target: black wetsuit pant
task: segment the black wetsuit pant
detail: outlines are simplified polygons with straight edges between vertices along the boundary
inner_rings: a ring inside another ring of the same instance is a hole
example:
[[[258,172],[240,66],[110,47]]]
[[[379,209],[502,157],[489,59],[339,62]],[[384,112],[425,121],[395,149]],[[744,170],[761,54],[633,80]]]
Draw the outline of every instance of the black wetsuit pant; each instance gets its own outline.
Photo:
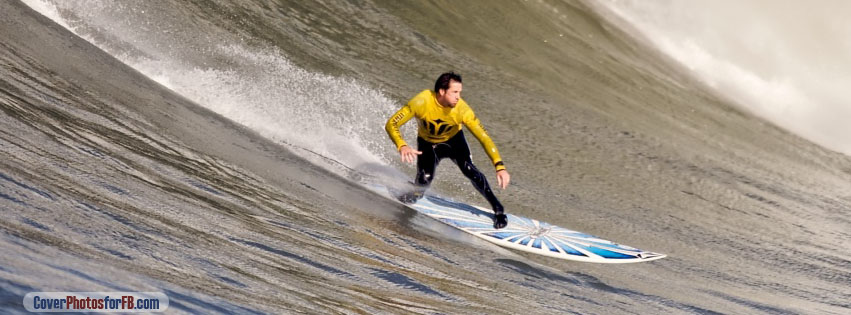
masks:
[[[441,143],[431,143],[419,137],[417,139],[418,150],[423,153],[417,157],[417,175],[414,183],[422,189],[407,196],[407,202],[413,202],[422,197],[423,192],[430,186],[435,174],[436,167],[443,158],[448,158],[452,159],[466,177],[471,181],[473,185],[487,200],[490,204],[495,214],[501,214],[504,212],[503,207],[494,194],[489,185],[485,176],[472,163],[470,150],[464,136],[463,131],[459,131],[457,134],[445,142]]]

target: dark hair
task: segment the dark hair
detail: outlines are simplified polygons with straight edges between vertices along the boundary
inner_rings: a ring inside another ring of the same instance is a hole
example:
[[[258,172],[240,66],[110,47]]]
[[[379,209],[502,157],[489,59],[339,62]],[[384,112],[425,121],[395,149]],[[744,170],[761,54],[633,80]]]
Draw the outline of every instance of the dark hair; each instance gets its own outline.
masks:
[[[448,72],[440,75],[436,81],[434,87],[434,92],[439,95],[439,90],[442,89],[447,90],[449,87],[451,81],[455,81],[462,84],[462,79],[460,75],[453,72]]]

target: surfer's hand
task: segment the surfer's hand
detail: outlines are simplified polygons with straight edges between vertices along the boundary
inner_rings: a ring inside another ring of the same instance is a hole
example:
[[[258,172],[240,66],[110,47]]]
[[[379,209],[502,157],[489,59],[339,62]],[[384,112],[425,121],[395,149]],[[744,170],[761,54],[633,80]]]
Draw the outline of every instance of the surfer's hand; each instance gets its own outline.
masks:
[[[404,162],[409,163],[413,163],[416,161],[417,155],[419,155],[423,153],[421,151],[417,151],[406,145],[402,146],[399,150],[401,156],[401,160]]]
[[[497,174],[497,181],[498,185],[501,189],[505,189],[508,185],[510,181],[510,175],[507,170],[502,169],[504,170],[497,171],[496,176]]]

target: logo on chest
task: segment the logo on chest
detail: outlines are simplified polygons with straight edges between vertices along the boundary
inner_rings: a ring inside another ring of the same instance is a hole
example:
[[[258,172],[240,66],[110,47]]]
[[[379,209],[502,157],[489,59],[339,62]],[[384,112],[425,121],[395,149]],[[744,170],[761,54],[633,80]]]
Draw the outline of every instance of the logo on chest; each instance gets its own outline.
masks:
[[[437,137],[441,136],[450,131],[454,125],[449,122],[443,120],[438,118],[438,119],[431,121],[424,119],[421,120],[423,127],[427,130],[430,135]]]

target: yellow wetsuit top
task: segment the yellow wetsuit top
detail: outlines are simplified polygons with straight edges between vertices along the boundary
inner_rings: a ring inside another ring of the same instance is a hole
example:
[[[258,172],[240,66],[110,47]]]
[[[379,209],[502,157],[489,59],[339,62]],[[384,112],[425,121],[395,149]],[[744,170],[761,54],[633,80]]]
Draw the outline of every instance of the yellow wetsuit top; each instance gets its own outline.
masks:
[[[466,126],[482,145],[484,149],[492,161],[497,171],[505,169],[504,164],[494,143],[471,108],[464,100],[460,99],[454,108],[444,107],[438,103],[435,93],[430,90],[424,90],[413,98],[387,121],[385,129],[392,141],[396,144],[397,150],[408,144],[402,138],[399,127],[414,117],[419,119],[418,136],[431,143],[442,143],[453,137],[462,129],[462,125]]]

